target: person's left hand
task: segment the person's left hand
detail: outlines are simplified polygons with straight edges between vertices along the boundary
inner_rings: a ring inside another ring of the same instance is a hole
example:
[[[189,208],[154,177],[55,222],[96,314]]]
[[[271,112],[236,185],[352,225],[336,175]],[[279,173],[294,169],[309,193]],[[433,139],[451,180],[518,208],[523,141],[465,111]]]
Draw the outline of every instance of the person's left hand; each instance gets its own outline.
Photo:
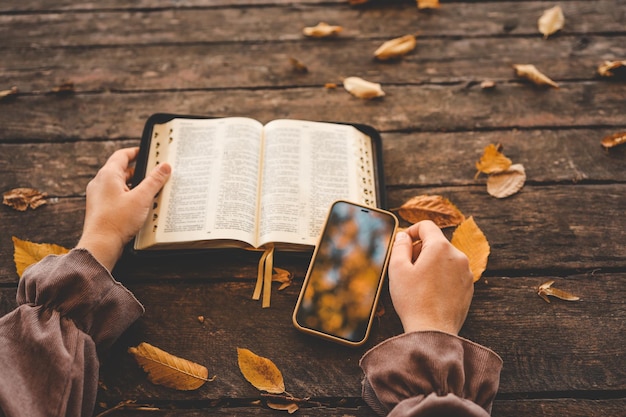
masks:
[[[126,184],[132,176],[133,170],[130,165],[136,159],[139,148],[127,148],[116,151],[88,184],[86,192],[86,212],[82,236],[76,247],[88,249],[96,259],[111,271],[122,253],[124,245],[130,241],[137,233],[145,221],[153,202],[154,197],[167,181],[171,172],[171,166],[166,163],[161,164],[154,169],[131,191]]]

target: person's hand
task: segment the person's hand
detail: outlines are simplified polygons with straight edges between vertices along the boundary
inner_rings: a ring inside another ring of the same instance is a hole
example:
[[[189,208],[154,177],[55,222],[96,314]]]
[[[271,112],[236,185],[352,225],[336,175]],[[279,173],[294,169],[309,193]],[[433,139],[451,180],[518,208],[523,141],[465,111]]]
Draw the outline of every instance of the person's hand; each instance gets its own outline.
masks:
[[[88,184],[86,192],[86,212],[82,236],[76,247],[88,249],[98,261],[111,271],[122,253],[124,245],[136,234],[144,223],[153,202],[154,197],[168,179],[171,172],[171,166],[165,163],[161,164],[149,173],[140,184],[131,190],[127,187],[127,183],[132,176],[133,170],[130,166],[137,156],[139,148],[128,148],[116,151]]]
[[[473,294],[473,278],[467,257],[450,243],[439,228],[432,221],[423,221],[413,225],[405,231],[397,233],[391,255],[389,266],[389,288],[394,307],[401,320],[405,332],[428,330],[437,330],[457,335],[466,318]]]

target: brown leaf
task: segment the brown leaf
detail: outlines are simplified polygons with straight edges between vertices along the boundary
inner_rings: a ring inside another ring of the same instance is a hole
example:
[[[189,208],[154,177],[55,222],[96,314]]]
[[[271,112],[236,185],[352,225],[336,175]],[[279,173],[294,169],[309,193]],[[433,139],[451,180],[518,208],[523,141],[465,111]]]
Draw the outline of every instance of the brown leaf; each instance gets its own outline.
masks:
[[[273,269],[275,273],[272,276],[272,281],[279,282],[282,284],[278,289],[280,291],[290,286],[292,282],[293,277],[292,273],[282,268],[274,267]]]
[[[544,283],[539,286],[537,292],[538,295],[547,302],[550,303],[548,296],[553,296],[563,300],[570,301],[576,301],[580,300],[580,298],[568,292],[558,289],[550,287],[556,282],[552,280]]]
[[[525,170],[522,164],[514,164],[506,171],[490,175],[487,181],[487,190],[490,195],[497,198],[506,198],[516,193],[523,188],[526,178]]]
[[[272,409],[282,411],[286,411],[290,414],[292,414],[297,411],[299,408],[298,404],[292,403],[278,403],[267,401],[267,406]]]
[[[515,70],[517,76],[523,78],[527,79],[531,81],[535,84],[541,86],[547,85],[555,88],[559,88],[558,84],[539,71],[534,65],[530,64],[515,64],[513,66]]]
[[[411,51],[416,47],[416,37],[413,35],[406,35],[384,42],[374,53],[375,57],[380,60],[388,60],[398,58],[405,55]]]
[[[626,78],[626,60],[619,61],[606,61],[598,67],[598,74],[603,77],[607,77]]]
[[[68,253],[69,249],[63,247],[55,244],[41,243],[35,243],[23,240],[22,240],[14,236],[12,238],[14,246],[14,262],[16,267],[17,275],[21,278],[24,272],[27,267],[38,262],[49,255],[62,255]]]
[[[308,67],[298,59],[289,56],[289,60],[292,67],[295,72],[302,73],[307,73],[308,71]]]
[[[29,207],[35,209],[40,206],[46,204],[47,193],[42,193],[35,189],[29,188],[16,188],[3,193],[3,204],[11,207],[19,211],[25,211]]]
[[[452,245],[464,253],[468,257],[471,270],[474,278],[474,282],[478,281],[485,270],[490,252],[490,246],[485,236],[476,224],[472,216],[471,216],[462,223],[457,228],[453,234],[451,241]]]
[[[327,37],[333,37],[338,35],[343,29],[341,26],[330,25],[324,22],[319,22],[316,26],[310,27],[305,27],[303,30],[303,34],[308,37],[322,38]]]
[[[281,372],[271,360],[257,355],[247,349],[241,348],[237,348],[238,358],[238,363],[240,370],[247,381],[249,382],[259,390],[275,394],[280,394],[285,392],[285,386]]]
[[[438,8],[440,7],[439,0],[416,0],[418,9],[429,9]]]
[[[410,199],[397,209],[399,216],[410,223],[416,223],[423,220],[431,220],[437,224],[440,228],[444,228],[458,225],[465,220],[465,217],[459,209],[451,202],[446,198],[439,195],[420,195]]]
[[[601,140],[601,144],[603,147],[607,149],[612,148],[616,146],[623,145],[626,141],[626,132],[620,132],[607,136]]]
[[[61,95],[62,94],[69,94],[74,92],[75,90],[74,83],[70,81],[66,81],[61,84],[55,87],[51,90],[52,93]]]
[[[501,152],[501,145],[491,144],[484,148],[483,154],[480,159],[475,165],[478,171],[475,177],[476,179],[480,173],[491,174],[503,172],[509,169],[513,162]]]
[[[562,29],[565,23],[565,19],[561,7],[557,5],[547,10],[545,10],[541,17],[538,20],[538,28],[540,32],[544,35],[544,39],[546,39],[552,34]]]
[[[480,85],[481,89],[485,90],[489,90],[495,88],[496,86],[496,82],[492,80],[483,80]]]
[[[130,347],[128,351],[142,368],[142,369],[148,373],[148,380],[155,384],[160,385],[179,390],[194,390],[202,386],[205,382],[214,380],[208,378],[208,371],[206,367],[190,361],[170,354],[156,347],[144,342],[135,347]]]
[[[358,77],[349,77],[343,80],[343,85],[346,90],[353,95],[359,98],[366,99],[370,99],[384,96],[385,94],[381,87],[381,85],[377,83],[370,82]]]
[[[1,90],[0,93],[0,100],[16,95],[18,93],[18,89],[15,85],[8,90]]]

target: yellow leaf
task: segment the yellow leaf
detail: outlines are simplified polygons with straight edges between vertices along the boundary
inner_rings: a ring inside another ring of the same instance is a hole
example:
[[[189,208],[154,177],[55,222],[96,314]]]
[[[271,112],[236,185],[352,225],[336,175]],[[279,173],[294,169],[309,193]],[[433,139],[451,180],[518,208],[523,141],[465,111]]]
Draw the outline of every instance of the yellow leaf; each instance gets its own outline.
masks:
[[[380,60],[387,60],[397,58],[405,55],[416,47],[416,37],[413,35],[407,35],[384,42],[374,53],[375,57]]]
[[[324,22],[319,22],[316,26],[310,27],[305,27],[303,30],[303,34],[308,37],[322,38],[326,37],[330,37],[338,35],[343,29],[341,26],[330,25]]]
[[[532,64],[515,64],[513,66],[518,77],[526,78],[531,81],[535,84],[540,86],[547,85],[555,88],[559,88],[558,84],[542,73]]]
[[[485,236],[476,224],[472,216],[459,225],[453,234],[451,241],[452,245],[464,253],[468,257],[471,271],[474,278],[474,282],[478,281],[485,270],[487,265],[488,257],[490,253],[490,246]]]
[[[553,296],[563,300],[570,301],[577,301],[581,298],[570,293],[556,288],[551,288],[555,281],[551,280],[540,285],[538,288],[537,294],[543,299],[547,302],[550,303],[548,296]]]
[[[15,86],[14,86],[9,89],[0,91],[0,100],[2,100],[5,98],[13,96],[17,94],[18,92],[18,88]]]
[[[41,243],[35,243],[23,240],[22,240],[14,236],[12,238],[14,245],[14,260],[18,276],[21,278],[24,272],[27,267],[38,262],[49,255],[60,255],[68,253],[69,249],[63,247],[55,244]]]
[[[439,0],[416,0],[418,9],[427,9],[438,8],[440,7]]]
[[[546,39],[552,34],[558,31],[563,28],[565,21],[564,15],[561,7],[557,5],[547,10],[545,10],[541,17],[538,20],[538,28],[540,32],[544,35],[544,39]]]
[[[626,78],[626,60],[621,61],[606,61],[598,67],[598,74],[603,77],[613,77]]]
[[[267,406],[272,409],[282,411],[286,411],[290,414],[292,414],[298,410],[299,408],[297,404],[293,403],[285,403],[285,404],[267,401]]]
[[[280,291],[290,286],[292,282],[293,277],[292,273],[282,268],[274,267],[274,272],[275,272],[272,276],[272,281],[281,283],[281,286],[277,289]]]
[[[620,132],[607,136],[601,140],[601,145],[606,149],[625,144],[626,142],[626,132]]]
[[[476,177],[481,173],[490,174],[503,172],[509,169],[512,164],[512,161],[501,153],[501,146],[499,145],[489,144],[484,150],[483,154],[480,159],[475,165],[478,171]]]
[[[285,388],[283,378],[281,372],[271,360],[257,355],[247,349],[241,348],[237,348],[238,358],[238,363],[240,370],[247,381],[249,382],[259,390],[268,392],[274,394],[280,394],[285,392]]]
[[[461,223],[465,218],[461,211],[451,202],[447,198],[437,195],[420,195],[410,199],[397,209],[399,216],[410,223],[416,223],[423,220],[431,220],[437,224],[440,228],[455,226]]]
[[[203,366],[185,359],[172,355],[158,348],[147,343],[143,342],[136,347],[129,348],[129,352],[148,375],[148,380],[152,383],[179,390],[194,390],[202,386],[205,382],[214,380],[208,378],[208,369]]]
[[[366,99],[370,99],[378,97],[384,96],[385,94],[381,87],[379,83],[370,82],[358,77],[347,77],[343,82],[344,88],[350,93],[355,96],[359,98]]]
[[[525,170],[522,164],[514,164],[506,171],[490,175],[487,181],[487,190],[490,195],[497,198],[506,198],[516,193],[523,188],[526,178]]]
[[[29,207],[35,209],[40,206],[46,204],[46,200],[47,194],[39,192],[38,190],[30,188],[17,188],[10,190],[3,193],[3,204],[11,207],[19,211],[24,211]]]

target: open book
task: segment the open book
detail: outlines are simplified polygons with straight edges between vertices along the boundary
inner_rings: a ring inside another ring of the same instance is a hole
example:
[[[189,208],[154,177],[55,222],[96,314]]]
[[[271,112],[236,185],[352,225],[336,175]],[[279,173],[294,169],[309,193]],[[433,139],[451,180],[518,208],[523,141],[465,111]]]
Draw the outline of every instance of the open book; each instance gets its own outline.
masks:
[[[134,250],[154,250],[237,247],[263,249],[269,246],[290,250],[310,250],[316,243],[330,205],[336,200],[343,199],[374,207],[384,206],[381,165],[379,158],[381,145],[379,134],[370,126],[291,120],[275,120],[265,125],[252,119],[239,117],[211,118],[157,114],[150,118],[145,127],[134,181],[135,185],[157,164],[167,162],[173,166],[172,175],[156,198],[147,220],[134,242]]]

